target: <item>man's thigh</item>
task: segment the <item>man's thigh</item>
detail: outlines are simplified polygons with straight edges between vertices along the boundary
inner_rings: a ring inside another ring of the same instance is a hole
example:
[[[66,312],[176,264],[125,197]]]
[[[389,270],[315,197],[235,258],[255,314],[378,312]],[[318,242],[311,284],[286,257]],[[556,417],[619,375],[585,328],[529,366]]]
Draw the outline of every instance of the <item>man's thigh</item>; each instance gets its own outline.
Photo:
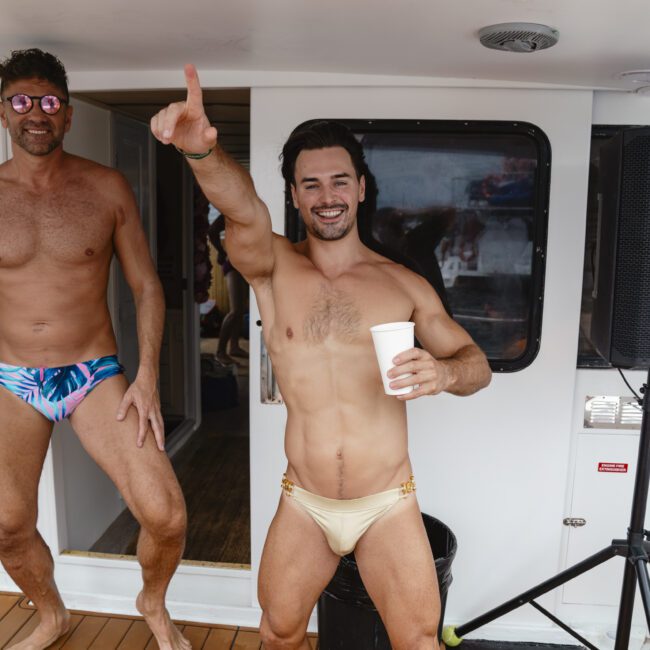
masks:
[[[412,495],[400,501],[385,515],[371,526],[356,546],[355,555],[361,576],[368,592],[380,614],[394,646],[405,647],[395,641],[409,639],[411,635],[436,632],[440,610],[439,588],[432,554],[416,498]]]
[[[273,631],[290,631],[307,626],[309,617],[320,595],[336,571],[340,558],[331,551],[320,528],[299,504],[282,493],[279,506],[268,532],[261,561],[258,589],[260,603]]]
[[[31,406],[4,388],[0,386],[0,495],[0,523],[10,526],[20,523],[18,519],[33,518],[34,525],[36,518],[38,485],[52,430],[53,424]]]
[[[136,444],[138,419],[135,407],[131,407],[123,421],[117,421],[116,415],[122,399],[129,384],[123,375],[116,375],[103,381],[87,395],[70,416],[70,421],[82,444],[89,454],[114,482],[135,516],[139,520],[144,504],[155,507],[157,501],[168,503],[169,498],[182,498],[179,485],[167,455],[156,447],[153,432],[149,429],[143,447],[138,448]]]

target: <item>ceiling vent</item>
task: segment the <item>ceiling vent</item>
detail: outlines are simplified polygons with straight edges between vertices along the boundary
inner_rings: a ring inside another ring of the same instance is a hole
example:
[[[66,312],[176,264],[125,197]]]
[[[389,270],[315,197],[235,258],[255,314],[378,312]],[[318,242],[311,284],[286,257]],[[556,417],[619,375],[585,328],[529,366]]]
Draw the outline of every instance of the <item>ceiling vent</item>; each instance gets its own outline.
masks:
[[[487,48],[512,52],[529,53],[548,48],[556,44],[559,39],[559,31],[545,25],[532,23],[514,23],[504,23],[483,27],[479,32],[480,42]]]

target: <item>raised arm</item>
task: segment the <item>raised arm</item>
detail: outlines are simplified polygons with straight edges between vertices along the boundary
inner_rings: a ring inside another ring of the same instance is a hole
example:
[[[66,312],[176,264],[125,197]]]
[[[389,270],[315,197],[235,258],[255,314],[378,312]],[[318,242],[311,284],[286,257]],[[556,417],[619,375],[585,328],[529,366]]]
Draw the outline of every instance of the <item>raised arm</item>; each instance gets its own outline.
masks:
[[[258,196],[249,173],[222,150],[217,141],[217,129],[210,125],[203,106],[202,92],[194,65],[185,65],[187,96],[186,101],[173,103],[152,118],[151,129],[154,136],[164,144],[172,144],[185,155],[206,197],[226,218],[226,237],[229,257],[232,263],[250,283],[258,279],[270,276],[274,267],[273,250],[273,237],[268,209]]]
[[[425,395],[433,395],[444,391],[457,395],[469,395],[488,385],[491,379],[491,372],[485,355],[473,341],[469,334],[447,314],[438,295],[425,279],[409,271],[404,271],[406,289],[413,298],[415,306],[413,314],[416,336],[424,349],[414,348],[395,357],[395,367],[389,371],[389,377],[395,377],[407,373],[413,373],[408,379],[394,381],[391,385],[395,388],[411,385],[418,386],[412,392],[398,397],[403,400],[409,400]]]

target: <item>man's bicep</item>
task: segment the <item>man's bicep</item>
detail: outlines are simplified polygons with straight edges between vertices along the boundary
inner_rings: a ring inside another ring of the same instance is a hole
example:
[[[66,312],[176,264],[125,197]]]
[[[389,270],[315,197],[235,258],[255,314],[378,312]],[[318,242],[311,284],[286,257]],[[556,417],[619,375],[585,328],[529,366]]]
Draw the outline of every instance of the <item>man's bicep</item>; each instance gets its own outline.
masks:
[[[415,306],[413,317],[415,324],[415,335],[425,349],[436,358],[447,358],[454,355],[457,351],[466,346],[474,343],[469,333],[448,315],[441,300],[436,292],[425,279],[420,278],[423,282],[419,282],[414,292]]]
[[[226,228],[225,241],[226,251],[233,266],[249,281],[262,277],[271,275],[274,265],[274,236],[272,229],[270,216],[265,204],[261,202],[256,208],[255,215],[247,223],[233,222],[226,216]]]
[[[135,291],[144,283],[149,280],[159,280],[150,253],[149,243],[143,228],[137,204],[132,191],[126,180],[119,178],[116,183],[116,191],[114,195],[117,200],[115,207],[116,219],[113,241],[116,253],[128,284]]]

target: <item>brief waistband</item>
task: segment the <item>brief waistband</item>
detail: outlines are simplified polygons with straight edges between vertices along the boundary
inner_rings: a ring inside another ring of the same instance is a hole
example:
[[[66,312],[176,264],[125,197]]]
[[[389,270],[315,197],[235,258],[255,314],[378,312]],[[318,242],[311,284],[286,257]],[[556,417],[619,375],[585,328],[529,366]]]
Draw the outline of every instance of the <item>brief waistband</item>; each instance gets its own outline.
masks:
[[[312,493],[298,486],[284,474],[281,484],[283,491],[289,496],[298,496],[300,501],[314,507],[337,512],[346,511],[355,511],[384,505],[387,496],[392,495],[403,497],[416,491],[414,476],[410,476],[409,480],[401,483],[399,487],[362,497],[351,499],[333,499]]]

